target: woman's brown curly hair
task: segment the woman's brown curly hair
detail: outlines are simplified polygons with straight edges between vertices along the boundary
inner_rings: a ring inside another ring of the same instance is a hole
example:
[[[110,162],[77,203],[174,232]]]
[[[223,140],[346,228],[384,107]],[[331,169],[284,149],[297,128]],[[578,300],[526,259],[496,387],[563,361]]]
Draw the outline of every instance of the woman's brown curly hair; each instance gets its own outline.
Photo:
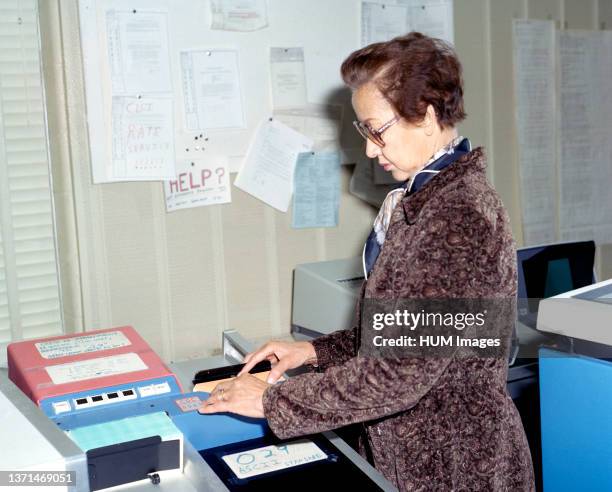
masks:
[[[406,35],[397,37],[387,42],[374,43],[352,53],[342,64],[341,73],[344,82],[354,90],[370,82],[374,83],[399,116],[412,123],[422,122],[429,104],[434,108],[439,125],[442,129],[452,127],[465,118],[463,94],[462,67],[453,48],[443,40],[429,37],[417,32],[412,32]]]

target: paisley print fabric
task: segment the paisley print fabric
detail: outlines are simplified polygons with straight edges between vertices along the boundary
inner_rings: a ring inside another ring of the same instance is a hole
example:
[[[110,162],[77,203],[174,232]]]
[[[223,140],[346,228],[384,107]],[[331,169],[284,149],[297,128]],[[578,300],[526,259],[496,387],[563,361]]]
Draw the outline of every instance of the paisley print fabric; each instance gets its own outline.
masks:
[[[317,371],[300,375],[267,389],[263,398],[264,410],[271,429],[279,437],[286,438],[324,431],[355,423],[362,423],[362,455],[371,457],[375,467],[402,491],[535,491],[531,457],[519,415],[506,389],[507,361],[500,359],[472,358],[431,358],[391,359],[359,356],[359,322],[354,327],[313,341],[317,355]],[[404,298],[508,298],[516,296],[516,251],[507,214],[497,194],[486,180],[484,152],[478,147],[443,170],[415,193],[405,197],[393,211],[383,247],[368,280],[363,285],[359,298],[395,299]],[[508,338],[515,319],[510,312],[506,324]]]

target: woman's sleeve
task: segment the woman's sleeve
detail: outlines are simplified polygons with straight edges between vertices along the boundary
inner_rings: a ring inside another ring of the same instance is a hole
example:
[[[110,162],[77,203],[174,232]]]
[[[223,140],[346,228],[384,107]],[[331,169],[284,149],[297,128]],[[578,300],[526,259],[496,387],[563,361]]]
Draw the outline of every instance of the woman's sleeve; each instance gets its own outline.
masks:
[[[353,327],[352,329],[335,332],[325,336],[316,339],[312,341],[316,354],[316,364],[319,369],[323,371],[332,366],[342,364],[356,355],[356,348],[357,328]]]
[[[316,354],[316,365],[321,372],[330,367],[342,364],[357,355],[359,340],[358,324],[360,323],[360,308],[361,304],[360,300],[365,286],[365,281],[358,296],[358,300],[355,311],[355,323],[351,329],[334,332],[330,334],[316,339],[312,341]]]
[[[409,409],[430,389],[449,363],[451,359],[433,358],[394,359],[370,357],[354,357],[340,366],[331,367],[324,373],[311,373],[294,377],[287,381],[270,387],[264,392],[263,399],[264,413],[274,434],[281,438],[286,438],[325,431],[353,423],[375,419]]]
[[[434,386],[452,360],[450,356],[402,358],[389,358],[357,356],[347,360],[348,349],[341,352],[345,362],[341,365],[329,368],[323,373],[313,373],[301,375],[267,389],[263,396],[264,413],[273,432],[282,438],[324,431],[357,422],[375,419],[410,409]],[[500,260],[490,253],[496,232],[495,222],[474,208],[464,209],[457,205],[453,212],[462,220],[453,219],[446,227],[422,234],[420,240],[415,243],[417,250],[430,254],[436,250],[443,250],[446,257],[437,260],[435,274],[429,273],[427,285],[436,289],[436,297],[457,298],[473,296],[473,287],[494,280],[486,276],[496,270],[498,278],[502,267],[489,264]],[[415,278],[407,280],[406,286],[418,281],[417,276],[423,277],[424,266],[417,259],[411,265]],[[395,282],[406,281],[406,272],[394,272]],[[398,290],[398,297],[409,297],[411,293],[405,287]],[[468,267],[471,275],[463,281],[458,281]],[[350,340],[350,335],[338,335],[343,342]],[[324,363],[329,349],[325,348],[321,352]]]

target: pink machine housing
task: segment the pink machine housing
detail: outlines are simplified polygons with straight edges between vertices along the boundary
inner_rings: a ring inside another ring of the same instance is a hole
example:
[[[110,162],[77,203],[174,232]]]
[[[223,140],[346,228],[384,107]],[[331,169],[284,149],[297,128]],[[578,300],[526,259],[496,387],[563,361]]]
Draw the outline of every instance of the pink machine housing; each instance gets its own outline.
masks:
[[[28,397],[38,404],[47,398],[59,396],[123,384],[135,383],[151,379],[172,377],[180,391],[180,384],[174,375],[132,326],[92,331],[71,335],[22,341],[9,344],[7,348],[9,377]],[[98,374],[91,372],[91,365],[88,374],[78,374],[79,369],[84,365],[77,362],[94,362],[97,358],[105,369]],[[126,368],[126,372],[121,372],[120,363],[127,359],[137,362],[135,371],[134,364]],[[59,370],[70,377],[62,377],[59,382],[57,377],[53,380],[52,375]],[[76,371],[73,378],[70,371]],[[117,362],[119,367],[113,367]]]

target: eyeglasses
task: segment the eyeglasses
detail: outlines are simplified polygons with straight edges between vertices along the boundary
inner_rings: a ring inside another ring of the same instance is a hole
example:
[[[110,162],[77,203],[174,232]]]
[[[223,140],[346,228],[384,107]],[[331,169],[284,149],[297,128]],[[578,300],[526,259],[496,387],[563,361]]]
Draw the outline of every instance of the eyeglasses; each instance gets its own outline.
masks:
[[[375,130],[370,126],[366,123],[357,120],[352,122],[353,124],[362,137],[370,140],[378,146],[383,148],[386,144],[382,138],[382,134],[390,127],[398,121],[400,120],[400,116],[396,116],[384,124],[379,128]]]

